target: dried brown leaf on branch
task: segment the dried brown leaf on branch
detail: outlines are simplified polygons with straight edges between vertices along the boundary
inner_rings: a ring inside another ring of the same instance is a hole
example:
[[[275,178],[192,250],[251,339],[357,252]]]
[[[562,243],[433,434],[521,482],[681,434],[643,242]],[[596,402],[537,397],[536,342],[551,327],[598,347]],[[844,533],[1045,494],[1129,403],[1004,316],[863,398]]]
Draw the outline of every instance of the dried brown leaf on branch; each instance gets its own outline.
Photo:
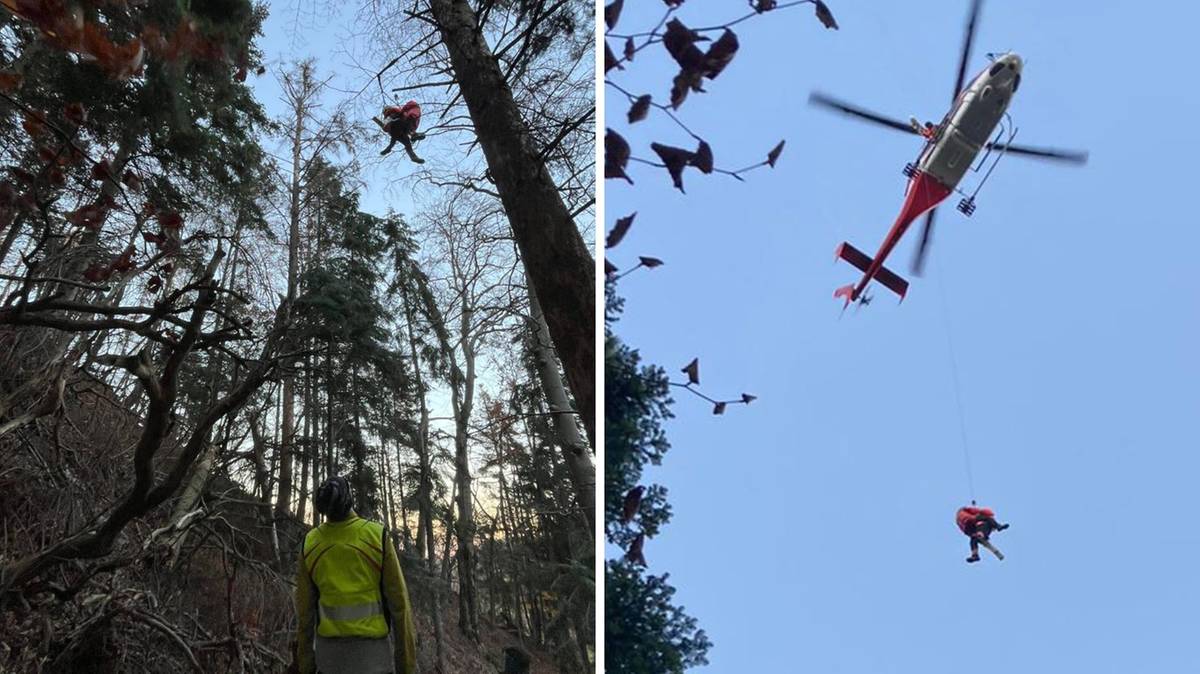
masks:
[[[679,65],[681,70],[673,79],[670,101],[673,109],[679,109],[690,91],[703,92],[702,82],[704,78],[714,79],[727,67],[736,54],[739,46],[738,39],[733,31],[726,29],[719,39],[711,44],[706,52],[702,52],[694,43],[709,39],[690,29],[677,19],[673,19],[667,26],[663,39],[664,46]]]
[[[671,105],[673,109],[678,109],[686,99],[687,95],[691,91],[704,92],[701,84],[703,77],[703,72],[699,70],[689,70],[683,69],[673,79],[671,95]]]
[[[109,180],[113,178],[112,171],[112,164],[110,160],[105,159],[93,165],[91,172],[91,177],[96,180]]]
[[[605,271],[606,275],[612,275],[619,271],[619,268],[606,259],[605,260]]]
[[[605,178],[622,178],[633,184],[632,180],[626,175],[626,167],[630,158],[631,150],[627,141],[619,134],[607,128],[605,139]]]
[[[66,220],[74,225],[87,228],[95,231],[100,229],[107,218],[108,212],[108,207],[102,202],[98,201],[84,206],[74,211],[66,214]]]
[[[679,19],[672,19],[666,26],[666,31],[663,37],[663,45],[682,69],[687,70],[696,70],[704,67],[705,55],[694,43],[709,39],[688,28]]]
[[[698,358],[694,358],[690,363],[680,371],[684,373],[688,376],[688,385],[697,385],[700,383],[699,374],[699,367]]]
[[[758,397],[747,393],[743,393],[741,397],[744,404],[749,404]]]
[[[604,17],[606,25],[609,30],[613,29],[618,22],[623,6],[624,0],[616,0],[606,6],[604,12]]]
[[[23,118],[22,125],[23,129],[32,137],[37,137],[45,133],[46,129],[45,125],[39,117],[26,113]]]
[[[608,235],[606,241],[606,248],[612,248],[619,244],[630,228],[636,216],[636,212],[625,217],[618,219],[613,228]]]
[[[64,117],[69,121],[77,126],[83,125],[87,120],[87,112],[85,107],[79,101],[65,105],[63,111]]]
[[[145,59],[145,52],[141,39],[135,38],[123,44],[118,44],[110,40],[104,27],[93,21],[86,19],[80,8],[55,0],[4,0],[3,5],[15,15],[35,25],[47,42],[60,49],[78,54],[81,60],[93,62],[112,77],[123,80],[140,72]]]
[[[626,39],[624,46],[624,57],[626,61],[632,61],[637,50],[632,37]]]
[[[643,552],[645,537],[645,533],[639,533],[630,546],[625,556],[627,560],[638,564],[644,567],[647,565]]]
[[[839,27],[827,5],[821,0],[814,0],[815,8],[815,14],[822,24],[828,29],[832,29],[837,30]]]
[[[652,142],[651,147],[664,163],[671,176],[676,188],[683,192],[682,172],[693,160],[695,153],[684,149]]]
[[[652,95],[646,94],[637,98],[632,105],[628,113],[628,120],[630,124],[643,120],[647,117],[652,101]]]
[[[133,192],[138,192],[141,190],[142,182],[141,178],[136,173],[131,170],[126,170],[122,176],[122,183]]]
[[[107,265],[102,265],[98,263],[94,263],[87,268],[83,275],[86,280],[96,283],[104,281],[111,275],[111,271]]]
[[[0,93],[10,94],[16,91],[20,86],[23,80],[22,76],[18,73],[5,71],[0,73]]]
[[[14,176],[20,181],[28,184],[32,184],[36,178],[32,174],[25,170],[17,167],[11,167],[10,170]]]
[[[713,415],[722,415],[725,411],[728,402],[721,401],[714,404]]]
[[[739,45],[738,40],[733,31],[727,29],[720,38],[712,44],[704,57],[705,76],[711,79],[715,79],[733,59],[737,52]]]
[[[135,249],[131,244],[112,262],[111,267],[113,271],[122,272],[130,271],[136,266],[134,261]]]
[[[165,211],[158,213],[157,217],[160,224],[164,229],[179,229],[183,224],[182,218],[180,214],[174,211]]]
[[[623,501],[622,516],[622,522],[626,524],[632,521],[638,510],[645,490],[644,486],[639,485],[629,490],[626,494]]]
[[[606,74],[615,67],[619,70],[623,70],[619,60],[611,49],[607,41],[605,41],[605,64],[604,68]]]
[[[691,165],[696,167],[702,172],[706,174],[711,174],[714,169],[714,160],[711,148],[706,141],[701,140],[698,148],[691,161]]]
[[[786,140],[781,140],[768,154],[767,161],[770,167],[774,168],[778,159],[782,153]]]
[[[665,263],[660,259],[652,257],[639,256],[639,263],[643,266],[649,269],[657,268]]]

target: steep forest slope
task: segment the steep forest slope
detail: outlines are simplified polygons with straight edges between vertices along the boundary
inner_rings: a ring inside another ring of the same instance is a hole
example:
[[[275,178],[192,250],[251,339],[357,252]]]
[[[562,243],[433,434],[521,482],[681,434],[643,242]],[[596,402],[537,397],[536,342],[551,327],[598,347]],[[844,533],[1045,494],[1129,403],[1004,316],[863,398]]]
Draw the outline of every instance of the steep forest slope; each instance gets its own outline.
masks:
[[[352,49],[371,72],[337,73],[293,50],[286,58],[264,55],[269,12],[287,8],[244,0],[132,2],[101,0],[0,0],[0,671],[272,671],[291,662],[291,579],[301,533],[317,520],[312,495],[329,476],[349,478],[360,513],[387,523],[404,555],[420,626],[423,669],[445,673],[524,669],[518,646],[529,650],[533,671],[590,672],[594,661],[593,260],[585,237],[594,204],[593,5],[573,0],[532,11],[523,3],[478,9],[465,0],[427,0],[415,18],[410,4],[365,3]],[[379,156],[378,101],[401,104],[408,95],[420,97],[423,164],[401,154]]]
[[[271,509],[226,477],[214,476],[183,527],[172,527],[168,517],[179,501],[169,501],[127,530],[102,564],[67,563],[32,587],[0,616],[0,672],[82,672],[283,671],[292,659],[296,623],[292,597],[296,554],[307,526],[291,516],[272,521]],[[36,432],[0,436],[0,529],[3,535],[5,561],[34,552],[51,540],[94,520],[101,507],[119,497],[139,431],[138,424],[104,386],[81,379],[68,382],[71,395],[58,413],[35,424]],[[459,634],[456,596],[443,577],[426,569],[413,555],[401,555],[418,631],[418,664],[422,671],[434,671],[435,629],[433,603],[440,600],[447,672],[504,672],[506,649],[518,649],[532,657],[530,672],[558,672],[549,655],[527,647],[515,632],[486,622],[478,645]]]

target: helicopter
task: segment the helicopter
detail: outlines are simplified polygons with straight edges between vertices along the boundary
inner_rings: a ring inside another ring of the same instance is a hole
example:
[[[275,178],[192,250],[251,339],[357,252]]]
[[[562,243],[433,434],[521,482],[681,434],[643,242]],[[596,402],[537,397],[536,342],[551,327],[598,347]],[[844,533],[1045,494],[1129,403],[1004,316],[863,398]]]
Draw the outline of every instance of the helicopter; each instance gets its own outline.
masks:
[[[835,290],[834,296],[845,300],[844,307],[855,301],[866,304],[865,290],[873,279],[898,295],[902,302],[907,292],[909,282],[884,266],[885,260],[913,222],[926,215],[912,266],[913,275],[920,276],[931,235],[937,206],[955,191],[962,196],[957,209],[969,218],[976,209],[975,198],[1000,160],[1009,154],[1080,165],[1087,162],[1087,152],[1021,146],[1012,143],[1018,131],[1007,110],[1020,85],[1024,62],[1017,53],[987,54],[991,63],[963,87],[982,0],[973,0],[968,17],[951,108],[938,125],[926,122],[923,126],[913,117],[906,123],[853,105],[819,92],[811,92],[810,103],[835,110],[883,126],[922,137],[925,141],[917,160],[905,165],[903,173],[908,179],[905,201],[898,216],[873,259],[847,242],[840,243],[834,258],[844,260],[863,272],[862,280]],[[987,164],[988,169],[970,195],[958,189],[967,171],[979,172]]]

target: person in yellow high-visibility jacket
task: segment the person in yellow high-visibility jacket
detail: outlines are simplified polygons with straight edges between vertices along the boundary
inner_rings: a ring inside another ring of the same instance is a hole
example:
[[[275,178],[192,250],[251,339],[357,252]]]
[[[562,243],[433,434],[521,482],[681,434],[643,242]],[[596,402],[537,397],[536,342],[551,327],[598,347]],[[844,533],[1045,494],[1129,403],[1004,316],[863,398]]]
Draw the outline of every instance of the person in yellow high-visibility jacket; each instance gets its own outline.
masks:
[[[416,674],[415,630],[405,583],[395,547],[387,538],[383,525],[358,517],[354,511],[349,481],[338,475],[326,481],[316,492],[315,506],[327,520],[306,535],[298,566],[295,598],[299,619],[296,661],[302,674]]]

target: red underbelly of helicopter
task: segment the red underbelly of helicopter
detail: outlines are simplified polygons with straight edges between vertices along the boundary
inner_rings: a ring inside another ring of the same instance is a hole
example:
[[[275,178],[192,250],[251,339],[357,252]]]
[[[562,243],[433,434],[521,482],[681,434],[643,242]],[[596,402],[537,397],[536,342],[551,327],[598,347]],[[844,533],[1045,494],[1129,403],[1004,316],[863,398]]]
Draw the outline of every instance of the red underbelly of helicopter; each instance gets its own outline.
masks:
[[[930,174],[917,170],[909,181],[905,201],[896,222],[897,226],[906,226],[924,213],[937,205],[951,193],[952,189]]]

